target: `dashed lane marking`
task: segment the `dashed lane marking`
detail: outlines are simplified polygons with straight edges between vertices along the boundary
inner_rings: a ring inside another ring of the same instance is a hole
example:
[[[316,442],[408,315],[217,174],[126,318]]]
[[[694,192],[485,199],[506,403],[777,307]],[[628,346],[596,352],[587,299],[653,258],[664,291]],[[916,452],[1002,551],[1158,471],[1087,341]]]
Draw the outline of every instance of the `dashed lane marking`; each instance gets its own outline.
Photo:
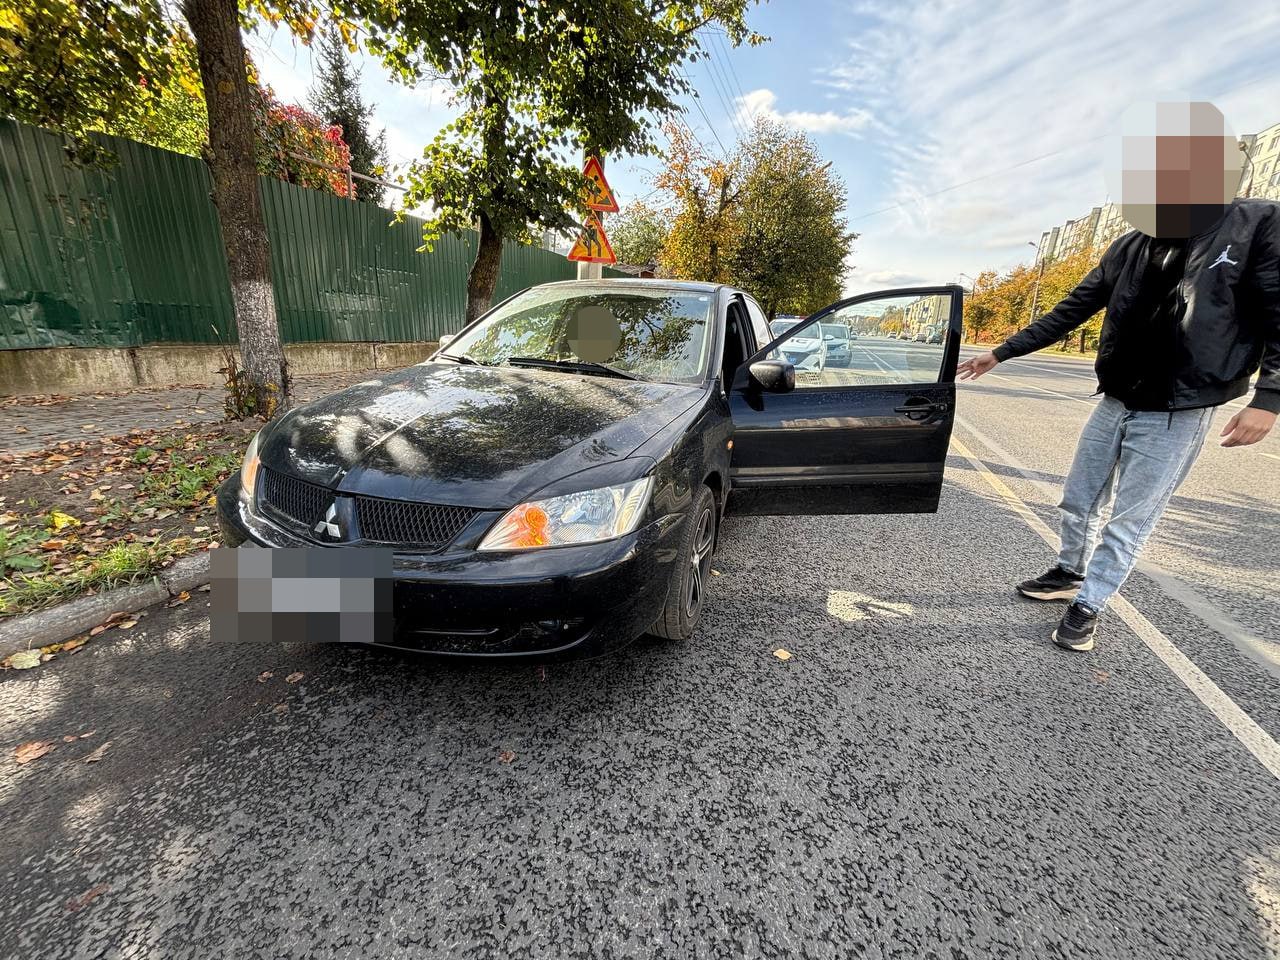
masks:
[[[1140,612],[1123,597],[1118,596],[1111,601],[1110,607],[1187,688],[1201,701],[1236,738],[1276,779],[1280,781],[1280,745]],[[953,447],[987,482],[1011,510],[1015,513],[1056,552],[1059,539],[1032,510],[962,442],[953,436],[951,442]]]

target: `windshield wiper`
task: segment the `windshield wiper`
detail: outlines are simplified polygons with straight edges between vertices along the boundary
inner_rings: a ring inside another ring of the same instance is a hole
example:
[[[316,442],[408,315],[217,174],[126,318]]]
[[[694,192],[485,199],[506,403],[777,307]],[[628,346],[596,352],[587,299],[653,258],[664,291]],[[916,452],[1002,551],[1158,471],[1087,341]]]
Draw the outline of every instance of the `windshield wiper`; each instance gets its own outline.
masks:
[[[576,372],[591,373],[631,380],[643,381],[645,378],[633,373],[607,364],[589,361],[565,359],[554,359],[535,357],[508,357],[506,363],[513,365],[572,370]]]
[[[438,353],[439,357],[465,365],[473,365],[494,366],[493,362],[482,361],[467,355],[455,355],[444,353]]]

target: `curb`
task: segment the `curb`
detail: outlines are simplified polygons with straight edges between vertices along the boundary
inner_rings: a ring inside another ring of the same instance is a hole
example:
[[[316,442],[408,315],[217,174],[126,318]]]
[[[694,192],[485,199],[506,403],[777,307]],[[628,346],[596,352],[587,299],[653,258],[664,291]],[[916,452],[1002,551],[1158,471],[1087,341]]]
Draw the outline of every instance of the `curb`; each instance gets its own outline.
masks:
[[[185,590],[190,590],[209,582],[210,554],[204,553],[181,558],[146,581],[79,598],[45,610],[40,610],[0,622],[0,659],[24,650],[61,642],[101,624],[115,612],[133,612],[167,600]]]

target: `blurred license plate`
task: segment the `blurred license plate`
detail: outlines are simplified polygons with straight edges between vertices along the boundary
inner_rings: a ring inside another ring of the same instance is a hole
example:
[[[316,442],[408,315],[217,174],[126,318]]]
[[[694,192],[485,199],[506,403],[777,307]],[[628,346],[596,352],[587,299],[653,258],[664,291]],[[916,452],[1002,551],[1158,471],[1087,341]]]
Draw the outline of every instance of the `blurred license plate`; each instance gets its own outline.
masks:
[[[393,631],[392,580],[392,550],[357,548],[243,548],[211,551],[211,638],[229,642],[261,641],[292,642],[388,642]]]

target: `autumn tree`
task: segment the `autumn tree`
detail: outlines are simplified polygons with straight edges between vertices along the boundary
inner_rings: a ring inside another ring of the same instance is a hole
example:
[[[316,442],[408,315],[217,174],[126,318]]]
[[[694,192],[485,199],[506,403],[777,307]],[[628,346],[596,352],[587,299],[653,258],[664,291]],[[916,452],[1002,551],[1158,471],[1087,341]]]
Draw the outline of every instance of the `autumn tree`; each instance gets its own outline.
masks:
[[[849,253],[856,235],[850,232],[843,214],[847,197],[845,185],[822,158],[811,138],[776,121],[758,117],[740,150],[741,200],[738,211],[739,223],[727,261],[731,282],[754,293],[771,318],[779,312],[806,315],[840,298]]]
[[[427,246],[445,232],[478,227],[478,249],[468,279],[467,321],[487,310],[496,284],[505,238],[531,239],[546,229],[573,230],[583,182],[579,170],[583,154],[646,154],[654,151],[654,119],[679,113],[678,97],[689,89],[679,65],[700,55],[699,29],[715,23],[733,44],[763,40],[748,31],[744,19],[748,0],[668,0],[658,6],[636,0],[584,3],[579,0],[497,0],[421,0],[411,5],[364,10],[372,32],[367,41],[399,78],[411,83],[433,75],[449,83],[461,114],[425,148],[424,157],[409,170],[406,206],[431,205],[423,233]]]
[[[1038,266],[1019,264],[1002,275],[990,270],[980,273],[965,307],[966,322],[976,343],[998,343],[1050,310],[1074,288],[1097,263],[1101,252],[1095,249],[1085,249],[1046,261],[1042,272]],[[1097,343],[1104,312],[1099,312],[1064,340],[1064,345],[1070,341],[1080,353]]]
[[[724,255],[735,243],[740,222],[738,212],[741,195],[740,162],[737,158],[714,158],[685,125],[672,123],[664,129],[670,145],[665,154],[665,165],[654,179],[654,185],[670,199],[671,225],[659,259],[662,272],[669,277],[727,283],[728,273]]]
[[[117,115],[95,119],[89,129],[145,143],[149,145],[194,157],[200,155],[208,133],[208,121],[199,72],[199,67],[194,40],[184,25],[175,25],[167,41],[162,61],[167,64],[167,74],[150,82],[144,81],[143,86],[151,85],[151,96],[145,99],[142,110],[126,110]]]
[[[349,149],[349,160],[352,171],[371,177],[382,177],[388,162],[385,129],[374,133],[371,126],[373,106],[364,102],[360,89],[361,71],[352,65],[348,43],[338,28],[330,27],[318,40],[319,63],[315,83],[310,92],[310,99],[313,110],[326,124],[337,127],[343,140]],[[356,199],[377,203],[382,202],[384,189],[381,185],[365,180],[356,179],[355,186]]]
[[[618,215],[610,218],[608,231],[614,251],[621,263],[640,265],[656,264],[663,249],[670,226],[666,213],[638,200],[623,208]]]
[[[51,3],[40,0],[17,0],[0,10],[0,113],[63,133],[70,151],[82,162],[104,162],[104,150],[85,134],[106,129],[111,124],[141,124],[174,79],[173,58],[180,50],[171,44],[172,29],[160,0],[89,0]]]

